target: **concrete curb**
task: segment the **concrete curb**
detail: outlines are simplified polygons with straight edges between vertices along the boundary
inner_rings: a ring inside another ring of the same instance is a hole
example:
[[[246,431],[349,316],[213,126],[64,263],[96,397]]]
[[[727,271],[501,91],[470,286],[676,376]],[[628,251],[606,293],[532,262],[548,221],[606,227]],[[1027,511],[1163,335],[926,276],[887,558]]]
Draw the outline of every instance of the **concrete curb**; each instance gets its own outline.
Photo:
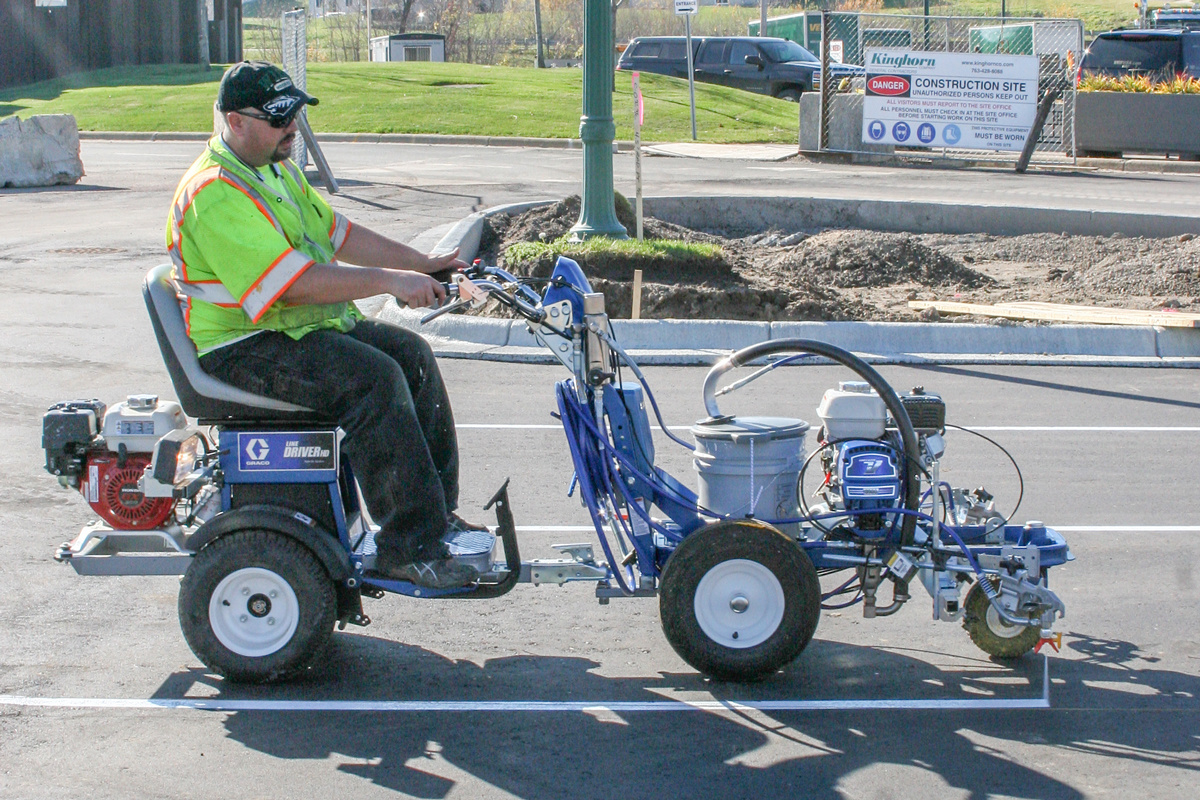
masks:
[[[535,147],[557,149],[582,149],[582,140],[532,137],[496,137],[461,135],[352,133],[319,133],[318,138],[322,142],[425,144],[510,147]],[[889,154],[802,151],[798,149],[793,155],[762,160],[779,161],[798,158],[820,163],[846,163],[881,166],[956,169],[995,169],[1011,171],[1014,165],[1012,159],[978,158],[938,158],[911,153]],[[1148,158],[1080,158],[1073,162],[1065,157],[1060,160],[1036,161],[1029,168],[1034,171],[1060,171],[1099,170],[1146,173],[1200,174],[1200,163]],[[205,141],[213,134],[205,132],[79,131],[80,140],[185,141]],[[705,158],[738,157],[721,154],[721,148],[739,148],[741,144],[711,145],[712,153],[674,152],[672,146],[679,143],[643,142],[645,154],[670,157]],[[631,152],[634,144],[629,141],[615,141],[614,152]]]
[[[1183,367],[1200,369],[1200,331],[1150,327],[1079,325],[1026,326],[955,323],[804,322],[751,322],[712,320],[612,320],[615,337],[640,364],[710,364],[732,351],[764,341],[793,338],[814,339],[843,347],[875,363],[916,364],[920,363],[1018,365]],[[420,319],[426,312],[401,308],[391,299],[375,313],[379,318],[419,332],[430,340],[439,356],[534,363],[555,363],[549,352],[537,344],[523,321],[450,315],[421,326]]]
[[[1140,366],[1200,368],[1200,330],[1136,326],[792,321],[780,322],[707,320],[613,320],[614,335],[641,364],[707,364],[730,352],[765,340],[792,338],[818,339],[853,351],[876,363],[1033,364],[1067,366]],[[1200,220],[1141,214],[877,201],[842,201],[808,198],[790,198],[666,197],[645,199],[647,212],[685,225],[716,218],[769,227],[799,219],[815,227],[852,225],[888,230],[979,231],[1030,232],[1129,231],[1128,235],[1169,235],[1200,230]],[[371,307],[372,314],[429,336],[439,356],[551,364],[553,358],[534,339],[523,321],[453,315],[443,316],[422,327],[419,312],[399,307],[391,297]],[[475,258],[486,218],[497,213],[517,213],[555,201],[541,200],[493,207],[418,236],[412,245],[430,252],[447,252],[457,247],[464,261]]]

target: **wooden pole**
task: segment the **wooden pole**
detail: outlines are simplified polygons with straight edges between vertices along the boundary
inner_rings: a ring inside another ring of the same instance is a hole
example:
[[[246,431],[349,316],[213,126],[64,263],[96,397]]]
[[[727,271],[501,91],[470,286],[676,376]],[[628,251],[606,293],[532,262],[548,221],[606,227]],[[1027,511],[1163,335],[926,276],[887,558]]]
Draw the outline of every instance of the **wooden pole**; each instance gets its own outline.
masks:
[[[634,271],[632,291],[632,310],[631,319],[635,320],[640,319],[641,311],[641,299],[643,272],[639,269]]]

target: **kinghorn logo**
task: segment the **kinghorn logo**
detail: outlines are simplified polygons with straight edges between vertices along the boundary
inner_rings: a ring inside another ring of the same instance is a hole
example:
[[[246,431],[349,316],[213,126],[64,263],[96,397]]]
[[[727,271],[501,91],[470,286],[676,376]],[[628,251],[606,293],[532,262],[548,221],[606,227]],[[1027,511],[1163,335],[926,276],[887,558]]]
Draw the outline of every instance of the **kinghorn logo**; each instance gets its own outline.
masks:
[[[880,65],[894,67],[932,67],[936,66],[936,59],[932,58],[914,58],[906,53],[900,56],[891,56],[876,52],[872,54],[871,65]]]

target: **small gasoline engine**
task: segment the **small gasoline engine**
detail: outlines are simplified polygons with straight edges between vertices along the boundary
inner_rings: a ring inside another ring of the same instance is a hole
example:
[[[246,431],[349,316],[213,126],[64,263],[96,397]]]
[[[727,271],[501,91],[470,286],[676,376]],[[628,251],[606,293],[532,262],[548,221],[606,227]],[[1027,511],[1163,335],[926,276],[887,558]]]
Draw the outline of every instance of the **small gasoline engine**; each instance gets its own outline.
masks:
[[[62,486],[77,488],[95,512],[117,530],[149,530],[159,528],[171,517],[176,501],[171,497],[147,497],[139,486],[139,482],[150,465],[156,443],[169,432],[187,427],[187,419],[176,402],[160,402],[155,395],[133,395],[110,409],[100,400],[81,400],[59,403],[51,407],[43,417],[43,446],[45,450],[47,471],[57,476]]]

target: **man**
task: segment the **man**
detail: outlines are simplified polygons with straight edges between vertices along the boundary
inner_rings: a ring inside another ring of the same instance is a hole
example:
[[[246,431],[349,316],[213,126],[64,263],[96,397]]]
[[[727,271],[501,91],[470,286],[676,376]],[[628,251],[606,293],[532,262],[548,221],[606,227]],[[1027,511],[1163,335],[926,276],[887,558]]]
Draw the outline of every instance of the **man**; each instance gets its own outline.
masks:
[[[435,589],[465,586],[479,577],[472,567],[454,561],[442,539],[450,532],[481,528],[457,517],[458,455],[452,412],[437,363],[427,342],[412,332],[363,317],[351,301],[387,292],[411,307],[436,306],[446,297],[444,288],[431,274],[465,267],[455,253],[430,257],[347,220],[314,191],[288,157],[297,133],[296,114],[319,101],[295,87],[285,72],[266,62],[242,62],[230,68],[219,83],[217,107],[225,126],[181,180],[168,219],[166,236],[188,328],[204,369],[222,381],[254,393],[304,406],[336,418],[346,434],[341,449],[352,465],[372,517],[379,523],[377,573]]]

